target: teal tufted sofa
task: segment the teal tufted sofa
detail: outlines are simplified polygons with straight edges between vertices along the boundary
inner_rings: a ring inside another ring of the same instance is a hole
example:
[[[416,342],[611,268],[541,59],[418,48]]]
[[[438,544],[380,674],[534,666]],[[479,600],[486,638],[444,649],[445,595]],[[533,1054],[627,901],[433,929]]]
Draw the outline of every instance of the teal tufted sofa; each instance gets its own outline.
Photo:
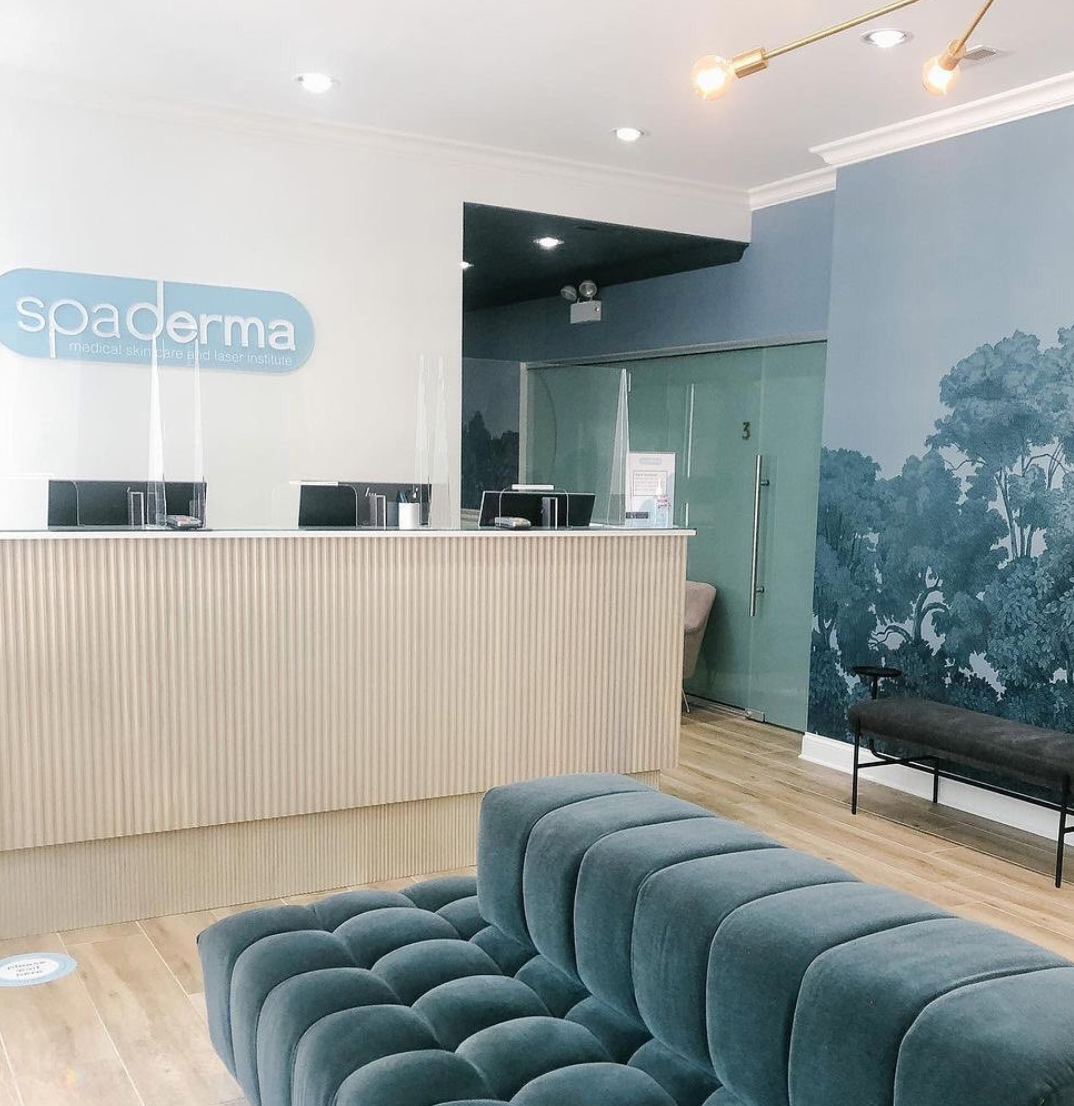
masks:
[[[785,849],[764,836],[621,776],[579,775],[524,782],[491,790],[481,806],[477,878],[433,879],[398,893],[357,890],[310,905],[263,908],[223,919],[199,938],[212,1041],[254,1106],[488,1106],[509,1101],[514,1106],[1074,1106],[1074,965],[1042,948],[887,889],[862,883],[828,862]]]

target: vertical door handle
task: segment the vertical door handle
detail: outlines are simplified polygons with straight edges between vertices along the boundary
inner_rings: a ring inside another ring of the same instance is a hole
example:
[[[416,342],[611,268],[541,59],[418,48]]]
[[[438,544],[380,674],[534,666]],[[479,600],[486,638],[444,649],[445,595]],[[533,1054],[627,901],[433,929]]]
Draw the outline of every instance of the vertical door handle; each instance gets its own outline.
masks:
[[[749,610],[750,617],[755,617],[757,612],[757,596],[765,591],[764,585],[758,583],[758,571],[760,535],[761,488],[769,486],[769,480],[763,477],[763,457],[759,453],[756,457],[752,541]]]

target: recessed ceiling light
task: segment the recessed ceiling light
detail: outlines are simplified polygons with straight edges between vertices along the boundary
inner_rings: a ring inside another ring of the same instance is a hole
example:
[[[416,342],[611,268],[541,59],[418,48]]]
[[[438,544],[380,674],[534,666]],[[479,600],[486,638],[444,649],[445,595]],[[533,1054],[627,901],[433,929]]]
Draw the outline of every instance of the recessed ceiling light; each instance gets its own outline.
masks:
[[[464,260],[460,262],[460,267],[464,272],[472,268],[472,263]]]
[[[318,95],[325,93],[338,84],[337,80],[329,75],[317,72],[307,72],[298,74],[294,78],[295,82],[305,91]]]
[[[564,244],[563,240],[550,236],[543,236],[534,240],[537,245],[542,249],[548,251],[554,250]]]
[[[636,127],[629,126],[617,127],[613,132],[616,138],[620,141],[626,143],[634,143],[646,136],[646,132]]]
[[[909,42],[913,37],[910,32],[891,28],[881,28],[867,32],[861,36],[862,41],[868,45],[883,49],[890,49]]]

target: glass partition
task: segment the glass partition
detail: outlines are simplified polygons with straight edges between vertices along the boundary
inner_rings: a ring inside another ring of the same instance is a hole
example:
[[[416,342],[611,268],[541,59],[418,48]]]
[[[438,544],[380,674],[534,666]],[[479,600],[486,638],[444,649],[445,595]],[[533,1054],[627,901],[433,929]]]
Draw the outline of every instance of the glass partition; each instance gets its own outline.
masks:
[[[617,429],[620,405],[621,367],[589,366],[531,370],[526,373],[526,451],[525,480],[530,483],[551,484],[557,488],[595,494],[594,518],[607,522],[609,494],[617,458]]]
[[[0,310],[0,531],[206,527],[219,530],[425,526],[452,529],[458,526],[456,401],[458,363],[438,355],[401,357],[377,369],[375,389],[369,373],[330,372],[321,365],[255,366],[253,351],[260,333],[255,316],[229,316],[231,341],[209,349],[188,326],[184,286],[165,285],[158,301],[151,281],[130,318],[98,315],[108,305],[67,295],[46,308],[46,287],[0,287],[31,313],[21,320],[34,329],[43,317],[43,333],[24,335]],[[107,355],[87,340],[95,325],[101,331],[106,323],[134,327],[148,336]],[[222,359],[228,349],[245,349],[248,362],[237,366]],[[35,281],[79,277],[26,270]],[[20,274],[13,272],[2,277],[8,284]],[[163,320],[154,338],[154,319]]]

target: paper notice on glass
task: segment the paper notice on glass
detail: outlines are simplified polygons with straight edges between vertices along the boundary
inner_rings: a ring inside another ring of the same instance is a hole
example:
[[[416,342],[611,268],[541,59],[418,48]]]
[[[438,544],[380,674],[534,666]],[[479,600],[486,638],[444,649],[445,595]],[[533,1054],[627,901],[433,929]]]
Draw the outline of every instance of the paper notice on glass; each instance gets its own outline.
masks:
[[[629,452],[627,460],[626,519],[627,525],[645,527],[671,527],[674,517],[674,489],[676,462],[676,453]]]

